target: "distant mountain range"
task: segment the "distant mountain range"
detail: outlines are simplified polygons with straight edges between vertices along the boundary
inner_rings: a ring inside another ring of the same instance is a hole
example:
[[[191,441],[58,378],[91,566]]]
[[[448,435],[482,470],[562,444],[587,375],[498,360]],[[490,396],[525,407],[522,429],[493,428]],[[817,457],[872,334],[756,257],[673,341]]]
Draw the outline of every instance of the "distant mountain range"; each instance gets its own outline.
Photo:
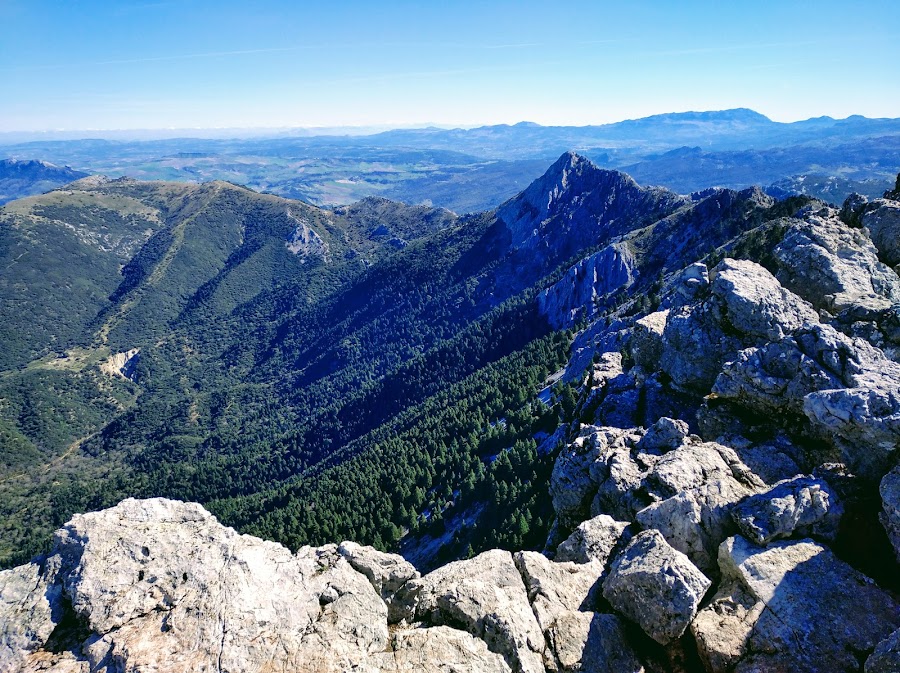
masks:
[[[887,188],[900,167],[900,119],[874,119],[856,116],[838,120],[825,116],[792,123],[775,122],[750,109],[674,113],[596,126],[543,126],[529,122],[464,129],[399,129],[367,135],[305,135],[301,130],[264,137],[254,132],[243,138],[176,138],[135,141],[112,139],[58,140],[5,144],[0,134],[0,153],[22,159],[40,158],[113,177],[197,182],[223,180],[318,205],[344,205],[368,196],[380,196],[412,204],[435,205],[461,213],[491,209],[517,193],[541,174],[543,167],[564,151],[576,150],[604,168],[626,171],[642,184],[663,186],[683,194],[715,185],[739,190],[757,184],[777,195],[804,193],[839,203],[853,190],[875,197]],[[6,199],[48,189],[43,182],[29,192],[8,190]]]

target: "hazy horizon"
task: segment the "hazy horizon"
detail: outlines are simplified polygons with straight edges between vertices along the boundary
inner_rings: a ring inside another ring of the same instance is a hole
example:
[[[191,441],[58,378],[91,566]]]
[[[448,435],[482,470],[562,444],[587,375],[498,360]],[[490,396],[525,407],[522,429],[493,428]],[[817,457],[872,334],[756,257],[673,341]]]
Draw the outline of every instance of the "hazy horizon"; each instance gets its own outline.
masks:
[[[116,3],[94,0],[75,4],[36,0],[5,0],[0,6],[5,35],[0,47],[0,72],[5,80],[0,99],[0,132],[30,132],[198,129],[269,129],[442,126],[462,128],[528,120],[542,125],[569,126],[597,125],[676,111],[750,108],[785,123],[820,116],[896,117],[900,111],[900,91],[892,69],[900,52],[900,7],[884,0],[858,2],[720,4],[698,0],[673,5],[656,0],[619,5],[579,2],[550,8],[539,2],[478,3],[464,0],[447,7],[428,4],[349,2],[336,6],[276,1],[253,6],[228,0],[198,0]],[[865,33],[847,31],[849,25],[865,25]]]

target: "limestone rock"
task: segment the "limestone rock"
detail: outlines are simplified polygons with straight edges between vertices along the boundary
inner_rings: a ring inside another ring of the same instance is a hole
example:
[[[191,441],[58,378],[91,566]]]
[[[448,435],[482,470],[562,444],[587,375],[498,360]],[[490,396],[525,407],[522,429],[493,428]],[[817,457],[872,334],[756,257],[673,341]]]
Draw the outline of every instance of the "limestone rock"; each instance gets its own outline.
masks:
[[[888,267],[878,260],[877,251],[864,230],[850,228],[841,222],[833,209],[824,208],[818,211],[805,213],[804,220],[793,225],[775,251],[780,263],[779,279],[788,288],[816,306],[831,311],[839,311],[852,306],[864,306],[877,309],[900,301],[900,278]]]
[[[817,313],[811,305],[783,287],[765,268],[754,262],[746,260],[725,259],[714,269],[711,292],[725,304],[729,325],[747,336],[770,340],[778,340],[806,324],[819,322]]]
[[[710,580],[695,567],[687,557],[670,546],[658,531],[650,530],[638,534],[615,561],[603,586],[603,594],[612,606],[641,627],[647,635],[663,645],[669,643],[682,635],[694,617],[701,600],[711,584]]]
[[[679,295],[685,299],[692,300],[707,289],[709,285],[709,274],[707,266],[700,262],[695,262],[684,269],[679,276],[675,284],[675,288]]]
[[[546,631],[563,612],[594,609],[600,589],[598,582],[605,569],[603,564],[593,561],[583,564],[568,562],[551,561],[540,553],[527,551],[515,553],[514,559],[525,583],[531,605],[540,627]]]
[[[732,523],[727,513],[731,506],[765,486],[728,447],[712,443],[689,443],[667,454],[648,473],[644,487],[657,497],[657,501],[637,513],[635,518],[643,527],[657,529],[673,547],[688,556],[697,566],[706,571],[714,570],[717,546],[732,532]]]
[[[890,636],[877,645],[873,652],[866,661],[865,666],[865,673],[895,673],[900,670],[900,628]]]
[[[345,558],[356,571],[362,573],[385,602],[388,608],[389,622],[394,623],[411,615],[405,615],[399,607],[394,605],[393,598],[397,592],[408,580],[420,577],[420,573],[416,570],[414,566],[399,555],[385,553],[368,546],[364,546],[346,540],[338,548],[339,553]]]
[[[900,466],[896,466],[885,475],[880,484],[880,492],[884,511],[880,514],[880,519],[894,548],[899,563],[900,561]]]
[[[658,451],[663,452],[677,448],[689,434],[689,428],[686,422],[665,417],[662,417],[652,426],[638,443],[637,449],[647,451]]]
[[[879,478],[889,467],[900,441],[900,393],[895,382],[900,381],[900,365],[888,359],[883,352],[860,339],[852,339],[827,325],[814,325],[799,329],[790,337],[756,348],[742,350],[732,362],[725,365],[713,388],[714,394],[720,399],[730,400],[761,413],[786,412],[805,415],[819,434],[843,450],[847,462],[857,471],[872,478]]]
[[[793,542],[776,542],[765,548],[756,546],[739,535],[724,542],[718,555],[724,583],[713,600],[694,620],[692,628],[702,658],[712,673],[728,671],[738,662],[737,671],[765,671],[786,670],[802,672],[827,671],[858,671],[861,664],[854,653],[870,651],[900,625],[900,604],[870,580],[837,558],[826,548],[809,540]]]
[[[510,673],[511,669],[502,656],[489,651],[485,643],[465,632],[445,626],[402,630],[392,634],[389,651],[372,656],[373,670],[389,673]],[[364,668],[352,670],[368,670]]]
[[[870,388],[866,387],[829,390],[812,393],[804,399],[804,412],[821,431],[828,434],[842,450],[848,463],[863,476],[876,480],[897,458],[897,450],[900,445],[900,390],[895,385],[888,388]]]
[[[342,558],[334,545],[317,549],[303,548],[294,556],[281,545],[238,534],[224,527],[199,505],[157,499],[141,501],[129,499],[108,510],[77,516],[56,534],[53,552],[44,567],[54,569],[47,577],[64,598],[51,608],[64,612],[67,604],[93,635],[83,644],[82,653],[93,669],[104,666],[111,670],[258,670],[268,665],[274,670],[340,671],[384,649],[388,641],[386,607],[369,582]],[[38,592],[48,595],[38,583]]]
[[[634,362],[649,372],[658,370],[663,348],[663,335],[669,310],[664,310],[652,313],[636,321],[634,325],[631,343],[631,351]]]
[[[557,516],[567,525],[575,525],[587,518],[587,512],[596,493],[598,480],[594,472],[598,466],[598,461],[614,462],[613,456],[618,452],[624,451],[626,456],[628,451],[627,445],[633,436],[629,430],[605,427],[585,426],[579,436],[561,451],[555,462],[550,481],[550,493]],[[638,477],[637,473],[630,476]],[[609,469],[616,470],[615,466]]]
[[[579,563],[597,562],[605,566],[616,547],[631,538],[627,531],[629,524],[621,521],[617,521],[604,513],[581,523],[566,540],[562,542],[556,550],[555,561],[568,561]]]
[[[593,320],[597,315],[597,301],[601,300],[619,289],[628,287],[633,283],[636,275],[635,262],[633,255],[625,244],[613,244],[583,259],[569,269],[561,279],[540,293],[537,298],[539,310],[555,328],[560,329],[572,327],[578,319]]]
[[[59,606],[59,588],[47,581],[38,564],[32,563],[0,572],[0,671],[12,670],[24,664],[28,654],[40,649],[47,641],[62,616]]]
[[[723,363],[741,349],[752,344],[780,338],[805,325],[818,322],[818,315],[808,303],[782,287],[768,271],[756,263],[743,260],[725,259],[713,270],[709,296],[702,301],[670,311],[664,330],[661,367],[679,387],[707,392],[715,380]]]
[[[668,317],[663,337],[663,346],[660,366],[678,387],[704,392],[708,391],[715,380],[727,355],[741,349],[744,344],[737,336],[725,333],[722,328],[725,318],[722,308],[717,302],[706,301],[696,305],[672,310]]]
[[[843,509],[835,494],[826,482],[812,477],[798,476],[790,480],[780,482],[767,491],[750,497],[738,504],[730,513],[745,537],[758,544],[764,545],[774,540],[799,535],[812,535],[827,539],[835,539]]]
[[[900,201],[884,199],[877,199],[868,206],[861,218],[861,224],[869,230],[873,242],[883,260],[888,264],[895,267],[900,263]]]
[[[416,618],[432,625],[451,625],[460,627],[486,642],[490,651],[503,655],[513,670],[525,673],[544,673],[545,640],[529,602],[525,585],[510,553],[499,550],[491,550],[467,560],[450,563],[420,578],[409,581],[404,590],[408,600],[415,605]]]
[[[644,668],[630,645],[621,619],[614,615],[589,612],[566,612],[560,616],[549,630],[548,641],[556,656],[557,669],[563,673],[643,673]]]

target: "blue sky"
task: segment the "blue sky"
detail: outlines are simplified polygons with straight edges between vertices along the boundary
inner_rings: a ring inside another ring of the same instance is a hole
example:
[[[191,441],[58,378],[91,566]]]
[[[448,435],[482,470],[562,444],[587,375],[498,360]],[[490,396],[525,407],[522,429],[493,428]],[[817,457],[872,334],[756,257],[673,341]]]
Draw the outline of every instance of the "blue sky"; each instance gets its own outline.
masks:
[[[0,0],[0,130],[252,127],[511,123],[526,120],[547,124],[597,124],[665,112],[750,107],[781,122],[823,115],[900,116],[900,1],[743,2],[603,2],[243,2],[195,0],[133,2]]]

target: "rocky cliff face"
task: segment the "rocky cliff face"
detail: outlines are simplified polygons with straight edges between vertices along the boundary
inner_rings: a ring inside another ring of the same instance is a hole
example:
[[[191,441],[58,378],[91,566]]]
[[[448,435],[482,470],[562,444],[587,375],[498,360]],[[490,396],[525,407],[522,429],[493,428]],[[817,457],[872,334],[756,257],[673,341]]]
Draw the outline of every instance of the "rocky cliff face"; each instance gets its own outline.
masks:
[[[126,500],[110,510],[77,516],[57,532],[51,554],[0,574],[0,671],[554,671],[860,672],[900,671],[900,465],[900,280],[894,270],[894,193],[872,203],[851,199],[841,213],[817,202],[773,219],[753,218],[774,204],[752,189],[747,194],[716,191],[616,243],[578,263],[540,299],[549,316],[595,318],[575,344],[594,361],[580,383],[575,420],[564,429],[548,492],[557,517],[543,553],[491,550],[422,575],[402,558],[349,542],[296,551],[224,528],[199,505],[164,500]],[[554,220],[554,189],[568,189],[592,169],[569,156],[544,201],[526,193],[506,224],[525,248],[532,230]],[[686,259],[687,244],[653,256],[649,242],[670,240],[684,223],[714,221],[716,245],[704,262]],[[662,259],[658,296],[650,305],[636,292],[614,308],[597,309],[597,298],[624,284],[637,287],[634,268]],[[742,227],[710,211],[741,212]],[[583,376],[580,355],[569,364],[573,378]]]

